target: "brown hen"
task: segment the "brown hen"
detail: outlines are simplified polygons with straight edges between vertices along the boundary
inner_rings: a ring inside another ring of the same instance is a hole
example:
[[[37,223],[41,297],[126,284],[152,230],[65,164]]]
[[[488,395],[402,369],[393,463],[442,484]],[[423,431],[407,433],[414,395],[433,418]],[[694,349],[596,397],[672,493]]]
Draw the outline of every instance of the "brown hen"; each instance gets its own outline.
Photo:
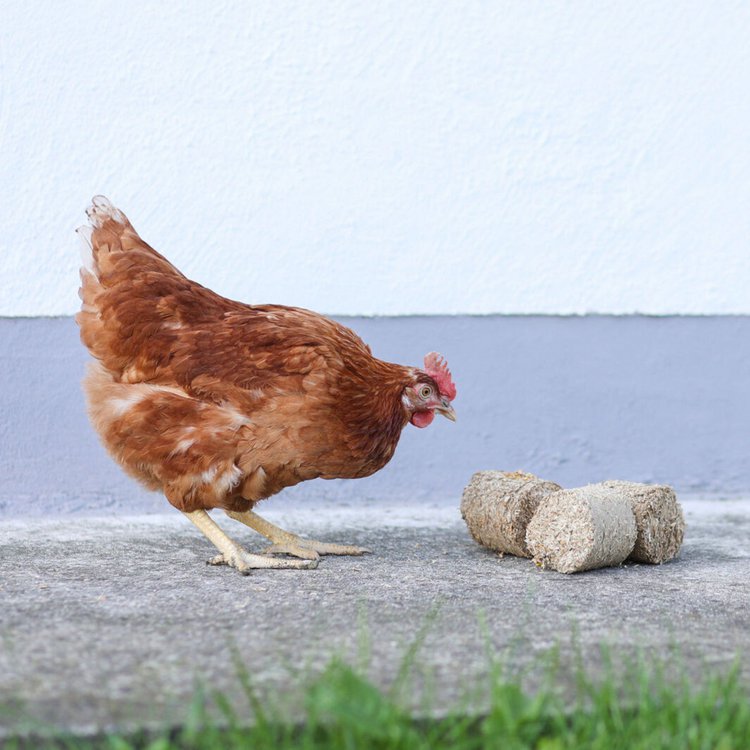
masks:
[[[83,303],[77,318],[83,342],[94,358],[84,382],[90,417],[107,450],[126,471],[149,488],[158,489],[214,543],[220,554],[210,562],[229,565],[243,572],[260,567],[315,567],[321,554],[363,554],[363,548],[318,542],[293,535],[267,522],[251,510],[257,502],[308,478],[360,478],[378,471],[391,459],[405,424],[427,427],[436,412],[455,420],[451,402],[457,393],[444,360],[433,352],[425,357],[424,369],[391,364],[373,357],[369,347],[351,330],[323,316],[304,309],[274,305],[247,305],[227,299],[188,279],[140,238],[126,217],[105,198],[98,195],[87,210],[90,224],[77,230],[86,243],[80,295]],[[218,508],[267,537],[273,544],[266,552],[284,553],[303,559],[293,560],[250,554],[228,536],[205,511]]]

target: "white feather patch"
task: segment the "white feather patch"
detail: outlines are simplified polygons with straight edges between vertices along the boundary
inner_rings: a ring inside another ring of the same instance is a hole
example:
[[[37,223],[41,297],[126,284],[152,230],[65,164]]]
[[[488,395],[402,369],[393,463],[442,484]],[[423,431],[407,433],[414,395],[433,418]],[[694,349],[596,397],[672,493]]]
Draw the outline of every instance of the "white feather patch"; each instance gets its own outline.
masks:
[[[233,429],[239,429],[243,426],[251,424],[251,420],[240,411],[233,406],[225,403],[220,408],[231,418],[231,424]]]
[[[82,266],[85,270],[95,276],[97,276],[95,263],[93,253],[93,244],[91,239],[93,228],[88,225],[82,225],[75,230],[81,242],[80,250]]]
[[[237,466],[232,464],[232,467],[219,474],[218,467],[214,466],[203,472],[199,476],[200,483],[205,484],[211,484],[214,489],[218,494],[222,495],[227,493],[237,485],[242,477],[242,470]]]
[[[109,399],[107,405],[114,416],[121,416],[142,400],[148,394],[141,389],[135,390],[125,396]]]
[[[171,454],[183,453],[188,451],[192,446],[195,442],[195,440],[191,438],[182,438],[177,444],[173,450]]]

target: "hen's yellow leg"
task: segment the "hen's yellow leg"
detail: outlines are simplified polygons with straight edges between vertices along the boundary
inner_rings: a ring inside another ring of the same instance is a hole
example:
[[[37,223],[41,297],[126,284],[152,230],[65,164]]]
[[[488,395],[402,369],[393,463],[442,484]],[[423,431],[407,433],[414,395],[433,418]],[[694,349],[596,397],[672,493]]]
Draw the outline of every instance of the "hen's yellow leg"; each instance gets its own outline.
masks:
[[[231,511],[225,511],[228,516],[246,525],[269,539],[273,544],[263,552],[267,554],[274,553],[287,554],[307,560],[316,561],[322,555],[361,555],[369,552],[369,549],[348,545],[343,545],[328,543],[302,538],[279,527],[262,518],[252,511],[239,512]]]
[[[208,514],[204,509],[184,514],[216,547],[221,554],[209,561],[210,564],[219,565],[225,564],[235,568],[243,574],[248,574],[253,568],[288,568],[307,569],[317,567],[317,563],[314,559],[300,560],[280,560],[250,553],[245,550],[236,542],[229,537]]]

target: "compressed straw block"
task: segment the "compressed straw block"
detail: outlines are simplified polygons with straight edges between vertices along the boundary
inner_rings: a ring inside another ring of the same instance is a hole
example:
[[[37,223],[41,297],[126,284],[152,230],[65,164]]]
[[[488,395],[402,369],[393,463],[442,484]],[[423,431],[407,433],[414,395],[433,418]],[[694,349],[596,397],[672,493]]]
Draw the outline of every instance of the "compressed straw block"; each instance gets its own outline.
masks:
[[[606,481],[602,486],[627,496],[634,514],[637,528],[637,536],[634,548],[629,557],[633,561],[652,564],[661,564],[675,557],[681,548],[685,530],[685,522],[681,507],[672,488],[664,485],[651,485],[620,481]]]
[[[555,492],[543,499],[526,529],[526,544],[536,564],[544,568],[551,568],[563,573],[569,573],[622,564],[631,553],[635,544],[637,533],[636,522],[629,497],[617,488],[609,488],[598,484]]]
[[[531,557],[525,539],[527,526],[542,499],[561,488],[556,483],[543,480],[531,474],[520,472],[481,471],[474,474],[464,491],[461,502],[461,513],[473,538],[480,544],[502,553],[506,553],[524,557]]]

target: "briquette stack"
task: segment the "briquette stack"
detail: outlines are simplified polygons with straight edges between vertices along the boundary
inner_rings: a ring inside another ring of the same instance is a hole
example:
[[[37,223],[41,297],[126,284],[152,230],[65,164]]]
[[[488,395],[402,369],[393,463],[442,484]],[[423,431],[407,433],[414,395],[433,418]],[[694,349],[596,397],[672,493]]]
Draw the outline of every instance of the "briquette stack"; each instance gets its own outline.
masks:
[[[676,556],[682,543],[685,526],[682,511],[673,490],[667,486],[611,481],[565,490],[556,484],[523,472],[480,471],[475,474],[462,494],[461,511],[471,534],[477,542],[500,553],[532,558],[538,566],[568,573],[621,564],[626,561],[661,564]]]

